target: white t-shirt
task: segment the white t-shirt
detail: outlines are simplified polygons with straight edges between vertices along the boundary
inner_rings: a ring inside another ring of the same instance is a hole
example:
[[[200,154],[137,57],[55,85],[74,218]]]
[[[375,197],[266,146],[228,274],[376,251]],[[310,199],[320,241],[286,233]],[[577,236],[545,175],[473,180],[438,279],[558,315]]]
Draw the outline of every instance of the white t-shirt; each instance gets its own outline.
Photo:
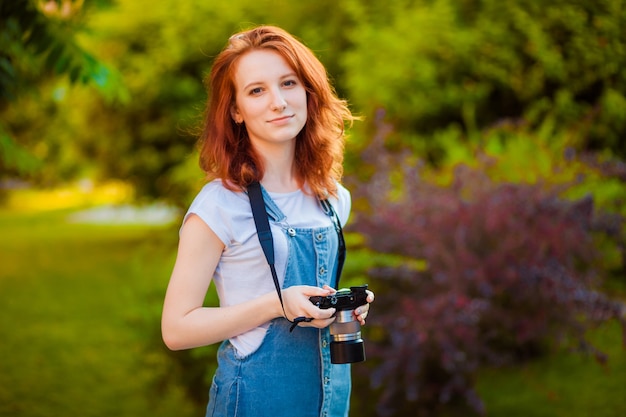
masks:
[[[270,271],[258,239],[248,195],[242,192],[234,192],[225,188],[220,180],[214,180],[204,186],[193,201],[184,219],[192,213],[198,215],[224,243],[225,247],[213,277],[221,307],[238,304],[275,290]],[[269,221],[274,243],[276,271],[281,285],[284,280],[287,258],[287,239],[280,225],[298,228],[309,228],[324,227],[332,225],[330,218],[322,209],[317,198],[300,190],[289,193],[268,193],[286,217],[282,225]],[[246,356],[253,352],[260,346],[269,323],[230,339],[231,342],[241,356]],[[350,194],[343,186],[338,185],[338,199],[329,198],[343,225],[347,222],[351,206]]]

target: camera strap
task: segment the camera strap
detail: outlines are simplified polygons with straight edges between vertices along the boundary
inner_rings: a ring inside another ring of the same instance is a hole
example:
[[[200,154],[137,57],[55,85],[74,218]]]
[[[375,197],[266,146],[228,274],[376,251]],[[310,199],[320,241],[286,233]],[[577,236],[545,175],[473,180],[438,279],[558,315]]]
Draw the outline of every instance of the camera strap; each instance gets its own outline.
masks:
[[[288,318],[285,310],[280,286],[275,267],[275,261],[273,240],[268,217],[265,207],[261,186],[259,182],[253,182],[247,188],[258,237],[267,261],[270,267],[273,280],[283,312],[284,316],[292,325],[289,331],[293,331],[300,322],[310,322],[313,318],[301,317],[296,317],[293,321]],[[338,286],[346,254],[346,247],[342,229],[338,216],[330,203],[326,199],[320,201],[324,210],[330,217],[332,221],[339,238],[338,257],[338,264],[336,276],[336,286]]]

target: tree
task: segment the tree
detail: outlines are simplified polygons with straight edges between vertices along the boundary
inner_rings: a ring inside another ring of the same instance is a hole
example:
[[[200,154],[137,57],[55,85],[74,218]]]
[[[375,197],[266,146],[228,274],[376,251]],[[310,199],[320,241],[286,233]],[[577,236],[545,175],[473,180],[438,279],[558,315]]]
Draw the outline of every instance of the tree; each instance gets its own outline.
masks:
[[[0,123],[0,179],[31,173],[41,166],[41,162],[29,151],[28,146],[15,140],[13,132],[12,120],[6,120],[9,103],[14,104],[18,98],[33,94],[37,95],[38,89],[53,77],[67,76],[71,83],[80,83],[94,86],[106,98],[123,97],[124,91],[115,73],[78,44],[76,36],[85,13],[82,1],[73,1],[69,0],[40,2],[25,0],[16,1],[1,1],[0,6],[0,31],[2,35],[0,39],[0,113],[3,119]]]
[[[385,3],[355,0],[349,9],[355,25],[347,29],[353,48],[347,51],[343,63],[349,77],[347,81],[348,95],[365,115],[373,116],[381,107],[396,130],[390,141],[410,143],[414,149],[433,163],[440,163],[451,147],[431,138],[445,134],[454,141],[477,147],[481,130],[509,121],[548,135],[568,130],[569,144],[581,150],[611,150],[617,157],[626,158],[626,149],[620,140],[626,133],[626,73],[622,70],[626,64],[626,31],[626,3],[622,0],[603,0],[535,2],[522,0],[502,1],[407,0]],[[370,132],[373,125],[369,124],[363,129]]]
[[[329,20],[326,12],[334,3],[329,0],[293,4],[287,1],[183,2],[168,0],[157,3],[140,0],[95,9],[84,21],[85,32],[80,39],[83,47],[115,66],[128,90],[129,100],[122,102],[95,96],[81,86],[70,89],[59,83],[48,87],[51,91],[42,103],[20,103],[11,113],[14,122],[10,126],[20,139],[33,147],[43,139],[46,144],[45,149],[39,149],[39,158],[45,162],[39,173],[40,181],[65,181],[84,175],[95,179],[116,178],[132,183],[141,197],[160,197],[185,204],[202,179],[194,149],[196,139],[195,130],[206,99],[202,78],[209,72],[212,59],[222,48],[232,33],[250,26],[264,23],[281,25],[303,39],[333,71],[340,68],[337,58],[343,45],[341,38],[344,13],[334,13]],[[333,21],[328,30],[318,30]]]

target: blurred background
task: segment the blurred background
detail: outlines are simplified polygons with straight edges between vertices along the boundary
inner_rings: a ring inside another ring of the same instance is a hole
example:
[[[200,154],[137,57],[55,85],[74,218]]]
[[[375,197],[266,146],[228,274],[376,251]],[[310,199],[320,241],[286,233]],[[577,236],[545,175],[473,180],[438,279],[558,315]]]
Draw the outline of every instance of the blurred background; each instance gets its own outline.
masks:
[[[346,229],[349,254],[342,285],[367,283],[378,294],[364,333],[368,361],[353,366],[352,416],[626,416],[626,300],[624,202],[626,189],[626,0],[300,0],[158,0],[0,0],[0,397],[0,416],[203,416],[217,346],[169,353],[160,339],[160,308],[173,263],[182,213],[204,182],[197,160],[195,132],[207,99],[203,79],[231,33],[259,24],[277,24],[303,40],[325,64],[337,91],[363,119],[351,128],[346,151],[344,182],[353,193],[354,211]],[[205,302],[217,303],[213,290]]]

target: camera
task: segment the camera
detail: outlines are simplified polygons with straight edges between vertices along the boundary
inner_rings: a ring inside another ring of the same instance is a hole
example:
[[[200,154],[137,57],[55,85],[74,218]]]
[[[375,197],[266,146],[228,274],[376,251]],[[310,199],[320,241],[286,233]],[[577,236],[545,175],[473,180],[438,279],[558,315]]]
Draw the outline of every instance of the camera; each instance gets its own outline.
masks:
[[[342,364],[360,362],[365,361],[365,352],[363,339],[361,337],[361,329],[360,322],[356,320],[353,314],[354,309],[367,303],[367,285],[362,285],[339,290],[335,294],[323,297],[319,296],[310,297],[310,301],[320,309],[336,308],[335,315],[336,319],[330,326],[331,341],[330,345],[331,363],[336,364]]]

